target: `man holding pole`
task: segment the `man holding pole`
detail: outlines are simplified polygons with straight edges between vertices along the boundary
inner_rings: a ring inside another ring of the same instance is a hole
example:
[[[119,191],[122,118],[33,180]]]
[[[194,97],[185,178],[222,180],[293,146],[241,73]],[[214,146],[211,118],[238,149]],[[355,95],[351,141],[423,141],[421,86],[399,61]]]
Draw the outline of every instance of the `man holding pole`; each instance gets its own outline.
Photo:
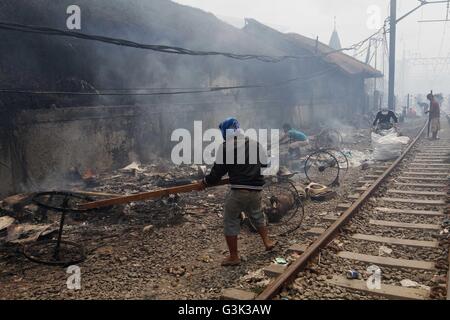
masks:
[[[220,182],[223,176],[228,174],[230,181],[231,189],[226,198],[224,208],[224,231],[225,237],[229,250],[229,256],[222,262],[222,266],[238,266],[240,263],[240,258],[238,252],[238,236],[240,232],[240,219],[242,211],[248,214],[253,223],[256,227],[259,234],[267,251],[274,249],[276,242],[271,240],[269,236],[265,217],[262,210],[262,192],[265,181],[262,172],[262,168],[267,166],[267,157],[266,152],[259,143],[246,137],[241,129],[238,121],[233,118],[228,118],[220,124],[219,128],[225,141],[217,151],[216,160],[210,174],[206,176],[203,183],[205,188]]]

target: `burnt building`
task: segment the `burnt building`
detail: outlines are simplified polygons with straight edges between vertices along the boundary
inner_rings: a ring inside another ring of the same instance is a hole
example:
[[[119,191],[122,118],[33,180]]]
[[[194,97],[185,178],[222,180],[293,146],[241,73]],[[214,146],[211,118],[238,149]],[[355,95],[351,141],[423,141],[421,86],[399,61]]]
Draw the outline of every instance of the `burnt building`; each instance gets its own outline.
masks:
[[[156,157],[169,155],[173,144],[170,140],[172,131],[178,128],[191,129],[194,120],[202,120],[204,128],[215,127],[223,117],[237,116],[245,127],[260,128],[279,128],[286,121],[310,131],[319,123],[329,121],[331,113],[335,119],[348,120],[349,115],[362,114],[368,110],[368,96],[365,85],[366,79],[382,76],[378,71],[363,63],[318,41],[296,34],[284,34],[250,19],[243,29],[232,27],[211,14],[165,0],[143,1],[100,0],[96,1],[78,0],[82,15],[81,33],[132,40],[139,43],[171,45],[196,50],[293,57],[276,63],[253,60],[242,61],[220,56],[180,56],[68,37],[28,33],[0,29],[0,67],[0,88],[12,91],[0,93],[0,196],[25,190],[51,188],[55,181],[63,180],[68,170],[73,167],[102,171],[123,166],[135,158],[147,163]],[[38,3],[22,0],[4,0],[0,5],[0,20],[27,25],[45,26],[65,30],[67,16],[66,9],[72,2],[43,0]],[[179,88],[213,88],[219,86],[251,86],[247,88],[178,95],[167,94]],[[42,93],[42,91],[80,92],[93,94],[85,96]],[[133,92],[143,87],[149,95],[116,94]],[[115,95],[95,95],[106,90]],[[16,89],[27,89],[28,94]]]

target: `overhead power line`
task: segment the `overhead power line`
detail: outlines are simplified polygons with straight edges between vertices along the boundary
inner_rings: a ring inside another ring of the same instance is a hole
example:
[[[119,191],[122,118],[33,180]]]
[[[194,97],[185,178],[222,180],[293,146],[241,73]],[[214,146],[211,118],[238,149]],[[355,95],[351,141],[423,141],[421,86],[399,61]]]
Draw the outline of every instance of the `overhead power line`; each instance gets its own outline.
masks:
[[[307,59],[319,57],[324,57],[334,53],[360,49],[363,45],[382,31],[386,24],[385,20],[385,25],[367,38],[349,47],[322,53],[306,55],[296,55],[274,56],[250,54],[239,54],[226,52],[212,51],[199,51],[173,46],[148,44],[144,44],[124,39],[115,38],[97,35],[92,35],[80,32],[63,30],[49,27],[28,25],[8,22],[0,22],[0,29],[21,32],[47,35],[52,36],[62,36],[101,42],[121,46],[150,50],[163,53],[196,56],[222,56],[239,60],[257,60],[265,62],[276,63],[290,59]]]
[[[127,89],[105,90],[104,91],[98,90],[94,92],[57,91],[24,90],[22,89],[0,89],[0,93],[9,94],[45,95],[85,96],[150,96],[173,95],[204,93],[243,89],[263,89],[278,87],[290,84],[296,82],[308,81],[324,75],[337,69],[337,66],[331,67],[306,77],[298,77],[273,83],[229,86],[209,87],[199,88],[195,90],[190,90],[151,92],[155,88],[141,89]]]
[[[210,51],[197,51],[179,47],[163,45],[144,44],[128,40],[89,34],[73,31],[62,30],[48,27],[27,25],[14,23],[0,22],[0,29],[22,32],[58,36],[63,36],[95,41],[122,46],[150,50],[163,53],[197,56],[222,56],[239,60],[257,60],[265,62],[277,63],[289,59],[303,59],[316,57],[319,55],[291,56],[273,56],[249,54],[239,54],[226,52]]]

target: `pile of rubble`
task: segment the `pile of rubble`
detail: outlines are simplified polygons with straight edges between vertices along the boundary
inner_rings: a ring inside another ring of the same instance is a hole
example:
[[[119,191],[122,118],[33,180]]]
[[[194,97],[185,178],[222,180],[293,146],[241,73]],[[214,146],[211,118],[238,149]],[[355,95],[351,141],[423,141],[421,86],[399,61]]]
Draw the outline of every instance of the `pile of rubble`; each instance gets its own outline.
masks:
[[[110,174],[96,174],[92,169],[81,173],[75,168],[71,168],[66,177],[65,189],[69,194],[83,196],[91,200],[132,194],[187,184],[204,177],[205,168],[198,166],[177,166],[161,161],[157,164],[144,165],[134,162],[129,165]],[[0,201],[0,243],[17,244],[23,244],[55,236],[61,216],[61,211],[46,208],[36,202],[37,191],[32,193],[20,194],[9,197]],[[178,223],[186,213],[188,203],[182,195],[172,195],[164,198],[129,204],[93,214],[86,213],[70,212],[66,224],[78,223],[88,220],[105,219],[112,218],[111,222],[117,223],[119,217],[121,221],[125,220],[129,224],[141,224],[155,226],[163,226]],[[47,196],[49,202],[53,196]]]
[[[5,199],[0,202],[0,244],[5,243],[18,245],[33,242],[39,239],[52,237],[57,230],[57,225],[54,220],[55,216],[53,219],[47,219],[46,224],[42,219],[42,215],[43,211],[36,205],[32,203],[33,194],[20,194]]]

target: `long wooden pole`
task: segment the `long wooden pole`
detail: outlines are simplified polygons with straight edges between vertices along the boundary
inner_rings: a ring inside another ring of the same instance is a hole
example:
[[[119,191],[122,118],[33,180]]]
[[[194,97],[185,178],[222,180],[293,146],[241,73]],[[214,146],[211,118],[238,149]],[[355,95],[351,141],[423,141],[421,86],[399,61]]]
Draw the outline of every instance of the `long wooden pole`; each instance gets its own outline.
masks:
[[[196,182],[191,184],[158,190],[148,192],[125,196],[117,197],[109,199],[92,202],[83,204],[78,206],[78,209],[83,210],[95,209],[117,205],[125,204],[138,201],[143,201],[162,197],[167,196],[172,194],[187,193],[194,191],[200,191],[204,189],[200,180]],[[212,187],[229,184],[229,179],[224,179],[216,185],[212,186]]]

